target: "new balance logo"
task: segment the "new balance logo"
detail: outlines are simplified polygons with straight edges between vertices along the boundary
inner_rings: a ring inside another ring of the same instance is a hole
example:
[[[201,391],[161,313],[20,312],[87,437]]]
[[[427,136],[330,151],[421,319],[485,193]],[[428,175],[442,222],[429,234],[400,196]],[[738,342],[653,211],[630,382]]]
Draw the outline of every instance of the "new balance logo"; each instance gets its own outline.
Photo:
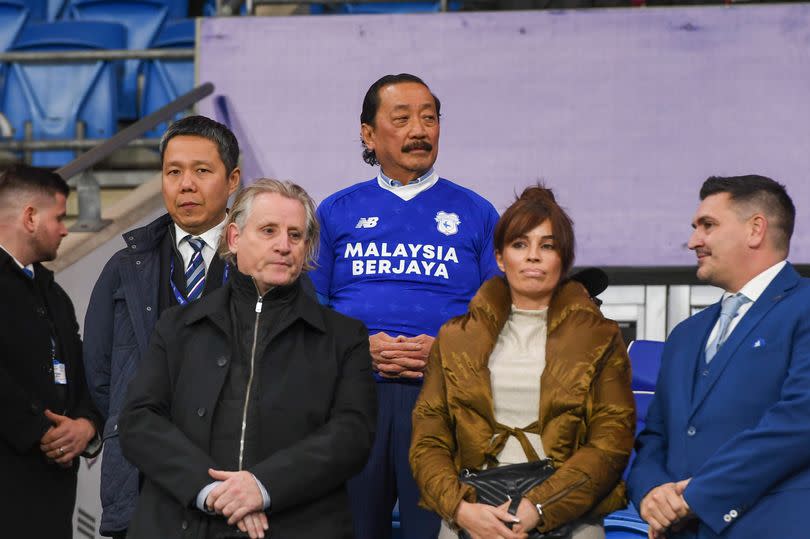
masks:
[[[360,218],[357,223],[355,228],[374,228],[378,223],[380,217],[366,217]]]

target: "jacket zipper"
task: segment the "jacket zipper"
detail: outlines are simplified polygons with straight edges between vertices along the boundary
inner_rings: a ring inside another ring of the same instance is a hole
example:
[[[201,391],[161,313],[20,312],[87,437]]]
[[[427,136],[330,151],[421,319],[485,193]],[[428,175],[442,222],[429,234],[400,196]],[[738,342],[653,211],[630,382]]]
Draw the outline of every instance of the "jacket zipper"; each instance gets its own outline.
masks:
[[[239,454],[238,469],[240,472],[243,468],[244,447],[245,443],[247,415],[253,378],[254,376],[255,355],[257,344],[257,339],[259,324],[259,318],[262,311],[262,304],[263,298],[259,294],[255,308],[256,317],[255,318],[254,331],[250,362],[250,372],[246,392],[245,402],[243,410]]]
[[[559,492],[550,497],[545,502],[541,504],[543,508],[565,497],[571,492],[584,484],[588,481],[588,477],[586,477],[579,480],[573,484]]]

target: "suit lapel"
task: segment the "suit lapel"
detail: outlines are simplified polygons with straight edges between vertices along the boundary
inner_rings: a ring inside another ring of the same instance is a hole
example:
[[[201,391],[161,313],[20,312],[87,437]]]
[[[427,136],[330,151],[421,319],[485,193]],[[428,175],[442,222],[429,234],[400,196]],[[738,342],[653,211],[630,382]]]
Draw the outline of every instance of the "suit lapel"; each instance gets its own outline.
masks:
[[[777,275],[757,300],[739,322],[713,359],[708,380],[701,387],[700,394],[695,394],[692,400],[692,415],[696,412],[723,372],[733,360],[734,355],[749,334],[760,322],[765,315],[794,288],[800,277],[788,263]],[[688,374],[694,378],[694,369]],[[717,315],[712,319],[716,321]],[[699,353],[697,357],[703,357]],[[719,303],[716,308],[719,309]]]

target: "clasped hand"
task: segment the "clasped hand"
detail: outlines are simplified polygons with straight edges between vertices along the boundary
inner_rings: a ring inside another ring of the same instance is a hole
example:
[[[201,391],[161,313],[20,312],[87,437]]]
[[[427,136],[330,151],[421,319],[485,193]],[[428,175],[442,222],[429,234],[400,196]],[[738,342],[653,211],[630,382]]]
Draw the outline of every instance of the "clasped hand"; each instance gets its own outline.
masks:
[[[639,514],[649,524],[648,539],[662,539],[671,528],[675,532],[686,522],[694,516],[684,497],[684,492],[691,478],[676,482],[666,483],[654,488],[642,499]]]
[[[397,336],[393,337],[382,331],[369,337],[370,351],[372,358],[372,364],[375,371],[385,378],[400,378],[421,379],[434,338],[425,334],[414,337]]]
[[[267,517],[264,511],[264,501],[260,490],[254,477],[250,472],[244,471],[233,472],[209,469],[208,473],[214,479],[222,482],[211,491],[206,499],[205,504],[208,509],[226,517],[229,525],[235,525],[242,531],[247,533],[251,539],[260,539],[265,537],[265,532],[269,527]]]
[[[74,459],[82,454],[90,441],[95,436],[96,430],[92,423],[84,418],[73,419],[69,417],[54,413],[49,410],[45,410],[44,415],[52,424],[40,440],[40,450],[50,459],[64,468],[71,468]]]
[[[517,514],[513,515],[508,512],[510,502],[508,501],[497,507],[484,504],[462,501],[457,509],[454,518],[457,524],[469,534],[472,539],[527,539],[529,531],[537,527],[539,520],[539,513],[529,500],[523,498],[518,507]],[[506,524],[512,524],[511,530]]]

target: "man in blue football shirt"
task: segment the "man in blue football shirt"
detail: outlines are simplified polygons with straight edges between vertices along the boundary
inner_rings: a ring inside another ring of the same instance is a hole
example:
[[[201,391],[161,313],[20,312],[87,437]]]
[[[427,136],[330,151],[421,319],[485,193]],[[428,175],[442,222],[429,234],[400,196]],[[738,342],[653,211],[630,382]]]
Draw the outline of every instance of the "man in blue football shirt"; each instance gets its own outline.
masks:
[[[470,299],[484,281],[498,273],[493,246],[493,230],[499,216],[492,205],[482,197],[439,176],[433,168],[438,152],[440,125],[440,101],[420,78],[409,74],[383,76],[368,89],[360,116],[364,160],[371,166],[381,165],[376,178],[356,184],[327,197],[317,211],[322,230],[318,267],[311,275],[321,300],[338,311],[363,321],[367,325],[380,405],[375,446],[364,471],[349,483],[357,539],[387,539],[391,533],[391,511],[398,498],[403,539],[429,539],[438,535],[439,517],[417,506],[419,494],[408,463],[412,409],[421,387],[421,378],[434,337],[445,320],[464,313]]]

